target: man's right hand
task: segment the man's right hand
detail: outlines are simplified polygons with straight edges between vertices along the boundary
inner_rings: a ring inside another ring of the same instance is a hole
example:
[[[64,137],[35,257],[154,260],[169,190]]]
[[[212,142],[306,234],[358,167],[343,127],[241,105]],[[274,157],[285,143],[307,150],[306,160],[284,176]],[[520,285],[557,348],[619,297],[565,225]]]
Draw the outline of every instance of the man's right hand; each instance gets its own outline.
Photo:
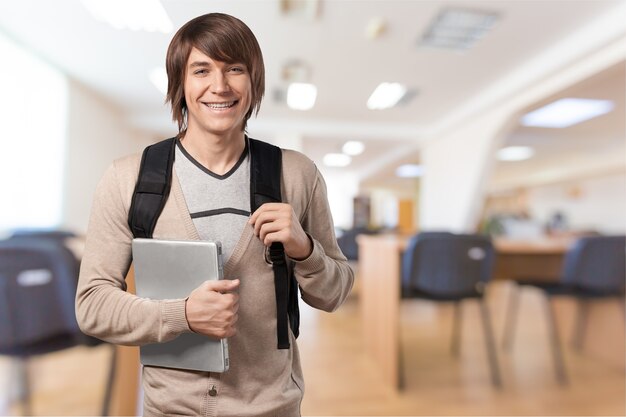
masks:
[[[185,309],[186,316],[190,329],[196,333],[216,338],[227,338],[233,336],[236,332],[235,324],[238,318],[239,296],[235,291],[239,288],[240,281],[238,280],[227,280],[207,281],[191,292],[189,297],[186,302]]]

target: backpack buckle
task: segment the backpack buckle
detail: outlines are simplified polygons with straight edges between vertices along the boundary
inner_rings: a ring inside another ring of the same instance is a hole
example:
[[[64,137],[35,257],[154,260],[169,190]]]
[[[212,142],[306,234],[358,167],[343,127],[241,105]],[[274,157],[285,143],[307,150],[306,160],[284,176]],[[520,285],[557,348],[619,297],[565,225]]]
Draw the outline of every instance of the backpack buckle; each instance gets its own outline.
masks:
[[[266,250],[266,261],[273,265],[282,265],[286,264],[285,257],[284,248],[282,243],[276,242],[271,245],[269,249]],[[269,261],[267,258],[269,253]]]

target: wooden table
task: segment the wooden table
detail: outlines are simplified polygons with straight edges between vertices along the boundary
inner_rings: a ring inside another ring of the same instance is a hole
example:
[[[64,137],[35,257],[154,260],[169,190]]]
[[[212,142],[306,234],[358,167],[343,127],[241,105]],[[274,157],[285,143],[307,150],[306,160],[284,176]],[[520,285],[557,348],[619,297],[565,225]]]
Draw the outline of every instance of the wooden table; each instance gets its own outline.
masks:
[[[360,300],[366,350],[379,366],[383,382],[392,387],[399,388],[399,345],[401,257],[408,244],[409,237],[393,235],[361,235],[356,238],[359,246],[358,278],[360,282]],[[572,239],[548,239],[529,241],[521,241],[498,239],[493,242],[496,252],[494,279],[519,279],[531,277],[547,281],[554,281],[558,279],[561,270],[564,254],[572,243]]]

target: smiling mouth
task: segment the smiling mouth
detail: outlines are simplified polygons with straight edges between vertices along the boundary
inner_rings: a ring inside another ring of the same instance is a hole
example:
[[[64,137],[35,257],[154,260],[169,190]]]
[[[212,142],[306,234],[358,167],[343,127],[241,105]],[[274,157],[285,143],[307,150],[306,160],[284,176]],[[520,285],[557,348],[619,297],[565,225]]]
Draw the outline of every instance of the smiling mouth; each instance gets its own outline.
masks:
[[[211,103],[203,102],[204,105],[212,109],[216,109],[218,110],[231,108],[237,104],[239,100],[235,100],[235,101],[219,103]]]

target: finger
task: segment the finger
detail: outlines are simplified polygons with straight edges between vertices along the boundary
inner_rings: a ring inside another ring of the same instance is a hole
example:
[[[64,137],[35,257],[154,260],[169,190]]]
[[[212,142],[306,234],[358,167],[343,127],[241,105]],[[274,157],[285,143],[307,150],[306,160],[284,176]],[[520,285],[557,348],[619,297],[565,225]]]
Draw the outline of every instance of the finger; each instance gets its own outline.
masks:
[[[230,327],[230,328],[226,330],[224,338],[228,338],[232,337],[237,334],[237,329],[234,327]]]
[[[274,211],[280,210],[285,204],[283,203],[266,203],[262,205],[252,214],[252,215],[249,221],[250,224],[254,224],[259,216],[264,213]]]
[[[272,243],[277,242],[285,243],[286,241],[285,232],[281,230],[281,231],[270,233],[266,235],[262,241],[265,246],[270,247]]]
[[[259,230],[258,236],[262,242],[268,234],[290,229],[289,228],[289,222],[283,219],[278,219],[270,223],[266,223],[261,226]]]
[[[234,293],[225,293],[227,294],[223,294],[223,298],[226,308],[235,311],[238,306],[239,302],[239,298],[238,294]]]
[[[275,221],[280,218],[279,212],[275,211],[269,212],[261,213],[253,224],[254,228],[254,233],[258,237],[260,229],[264,224],[271,223]]]
[[[227,292],[236,290],[239,287],[240,283],[239,279],[232,280],[226,279],[220,280],[214,280],[206,281],[205,285],[205,289],[210,291],[223,292]]]

